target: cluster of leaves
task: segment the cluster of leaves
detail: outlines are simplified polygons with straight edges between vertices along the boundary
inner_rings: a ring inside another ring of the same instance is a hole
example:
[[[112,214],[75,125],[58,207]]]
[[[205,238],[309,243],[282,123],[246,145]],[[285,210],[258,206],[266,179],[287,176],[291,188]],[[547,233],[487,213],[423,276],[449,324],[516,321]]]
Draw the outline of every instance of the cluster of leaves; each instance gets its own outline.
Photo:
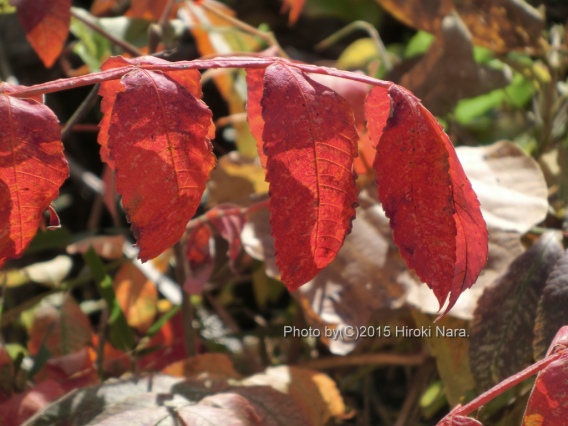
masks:
[[[368,75],[290,61],[271,33],[258,30],[234,18],[231,10],[214,2],[132,1],[125,16],[145,23],[141,45],[124,31],[117,38],[110,18],[93,19],[85,10],[71,8],[70,0],[12,1],[28,40],[48,68],[60,61],[70,78],[30,86],[0,83],[1,190],[0,265],[37,250],[57,237],[35,232],[44,225],[44,210],[50,211],[50,229],[59,224],[52,204],[69,173],[57,117],[44,103],[43,95],[97,83],[102,100],[98,139],[101,157],[106,166],[104,200],[115,222],[120,224],[115,203],[118,193],[136,239],[137,251],[122,238],[91,237],[76,244],[62,243],[70,254],[84,253],[85,275],[63,282],[73,264],[68,256],[3,274],[3,282],[10,288],[32,281],[54,286],[49,292],[3,313],[2,324],[23,320],[29,337],[27,350],[35,365],[28,373],[21,362],[26,350],[0,348],[4,380],[2,412],[6,421],[22,421],[36,411],[38,394],[50,401],[76,388],[97,384],[65,398],[31,420],[32,424],[53,424],[55,419],[70,418],[76,423],[123,422],[132,417],[152,415],[150,422],[191,422],[201,416],[238,419],[236,424],[320,424],[349,416],[332,380],[306,368],[280,367],[242,379],[226,357],[194,357],[168,367],[170,363],[207,350],[194,342],[194,314],[202,324],[201,338],[245,357],[249,371],[261,371],[263,365],[295,360],[278,352],[298,352],[287,343],[276,343],[262,363],[237,336],[242,332],[221,303],[208,290],[222,261],[236,275],[246,252],[258,307],[280,298],[275,277],[295,293],[296,306],[333,354],[356,352],[353,359],[330,358],[331,365],[363,362],[364,339],[332,339],[323,330],[422,328],[433,328],[431,314],[445,307],[439,326],[454,330],[468,330],[471,340],[424,338],[436,360],[448,403],[458,406],[438,424],[481,424],[465,416],[516,383],[541,370],[524,417],[525,424],[536,421],[558,423],[563,413],[547,414],[543,403],[564,401],[563,390],[550,383],[561,378],[565,355],[562,333],[547,351],[557,330],[568,321],[563,308],[565,257],[557,234],[545,234],[524,253],[520,237],[542,220],[548,210],[547,189],[539,166],[518,147],[519,142],[538,157],[556,151],[561,163],[564,128],[559,125],[568,105],[561,84],[566,63],[553,61],[555,46],[541,51],[544,21],[537,11],[521,1],[485,0],[482,8],[472,2],[447,0],[435,3],[379,0],[382,7],[407,25],[419,29],[404,52],[383,44],[375,33],[346,47],[336,65],[343,69],[364,69]],[[442,117],[449,134],[461,141],[494,140],[506,121],[516,119],[531,97],[540,121],[533,138],[456,151],[433,113]],[[202,82],[212,78],[231,115],[226,122],[236,130],[237,154],[214,158],[216,131],[211,110],[202,100]],[[168,37],[181,24],[190,31],[204,59],[172,62],[147,55],[171,47]],[[104,305],[99,331],[95,334],[85,311],[102,309],[77,304],[68,293],[93,279]],[[106,384],[100,380],[129,370],[161,371],[184,379],[155,376],[151,390],[147,379]],[[313,12],[315,2],[284,1],[292,23]],[[87,64],[83,69],[69,70],[65,47],[69,29],[77,38],[73,51]],[[120,2],[95,1],[90,12],[102,15],[122,14]],[[405,296],[412,308],[404,316],[377,317],[383,307],[400,307]],[[558,218],[562,214],[566,182],[551,170],[548,182],[558,182]],[[469,392],[495,387],[463,408],[460,404]],[[168,277],[168,262],[175,257],[177,280],[191,300]],[[18,396],[11,393],[32,378],[37,385]],[[206,325],[218,317],[233,336]],[[424,357],[412,354],[400,363],[422,364]],[[155,405],[160,394],[168,394],[173,404]],[[228,243],[227,257],[220,250],[217,233]],[[94,407],[84,412],[72,409],[79,401]],[[486,120],[498,111],[502,114],[496,127]],[[210,208],[203,216],[192,218],[206,202]],[[435,296],[423,292],[418,282],[426,282]],[[201,297],[214,307],[214,316],[205,310]],[[112,410],[94,403],[102,399],[114,404]],[[531,364],[532,360],[542,360],[510,379],[506,378]],[[236,183],[241,179],[249,184],[242,194]],[[268,50],[250,57],[241,51],[258,52],[268,44]],[[125,260],[123,252],[144,262]],[[160,301],[156,287],[170,299]],[[253,258],[264,262],[265,269],[252,263]],[[257,200],[250,193],[269,194]],[[533,59],[549,55],[548,63]],[[488,268],[479,275],[489,255]]]

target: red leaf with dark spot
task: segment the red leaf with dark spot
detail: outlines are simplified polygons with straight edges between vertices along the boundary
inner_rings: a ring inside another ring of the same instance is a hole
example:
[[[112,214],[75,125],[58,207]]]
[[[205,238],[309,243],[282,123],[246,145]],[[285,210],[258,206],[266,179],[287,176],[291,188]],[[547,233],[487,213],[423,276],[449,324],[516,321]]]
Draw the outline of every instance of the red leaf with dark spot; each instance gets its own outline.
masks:
[[[284,282],[290,290],[294,290],[314,277],[317,273],[334,259],[351,227],[351,222],[355,214],[357,191],[352,164],[357,154],[357,134],[352,113],[347,102],[336,93],[283,63],[277,62],[267,68],[264,79],[264,93],[261,101],[263,118],[265,122],[263,134],[264,151],[267,156],[267,180],[270,184],[270,208],[272,233],[274,237],[277,261]]]
[[[523,426],[542,425],[565,425],[568,414],[568,406],[565,404],[568,399],[568,388],[565,386],[568,381],[568,327],[566,326],[559,330],[549,349],[547,356],[561,350],[563,351],[560,358],[546,366],[538,375],[532,390],[523,419]]]
[[[169,73],[155,72],[134,67],[120,79],[120,91],[115,84],[100,89],[105,96],[115,97],[108,123],[108,147],[115,170],[117,190],[122,196],[122,200],[140,249],[139,257],[144,261],[155,257],[178,241],[185,229],[187,222],[194,214],[198,206],[211,170],[215,163],[209,136],[212,114],[207,106],[194,95],[199,94],[199,72],[181,71]],[[110,69],[124,60],[112,57]],[[143,58],[137,63],[152,63],[155,59]],[[106,130],[107,122],[103,119],[101,131]],[[110,105],[106,103],[105,114],[109,113]]]
[[[63,153],[63,147],[57,118],[50,109],[35,100],[15,98],[5,94],[14,90],[14,86],[0,83],[0,206],[0,267],[6,259],[20,257],[31,241],[43,220],[42,213],[58,195],[59,188],[68,176],[68,166]]]
[[[68,35],[71,13],[70,15],[71,0],[11,0],[12,4],[17,7],[17,15],[26,33],[26,37],[44,64],[47,68],[51,67],[59,56],[62,50]]]
[[[475,282],[487,259],[488,241],[487,229],[480,210],[478,200],[458,160],[454,149],[449,139],[435,119],[410,92],[399,86],[392,85],[387,92],[382,88],[374,88],[368,98],[366,105],[368,125],[372,140],[378,141],[374,165],[380,198],[393,230],[393,238],[408,266],[414,269],[421,280],[429,285],[438,299],[441,308],[449,295],[446,312],[454,305],[459,295]],[[390,111],[384,127],[385,111]],[[384,106],[390,97],[390,109]]]

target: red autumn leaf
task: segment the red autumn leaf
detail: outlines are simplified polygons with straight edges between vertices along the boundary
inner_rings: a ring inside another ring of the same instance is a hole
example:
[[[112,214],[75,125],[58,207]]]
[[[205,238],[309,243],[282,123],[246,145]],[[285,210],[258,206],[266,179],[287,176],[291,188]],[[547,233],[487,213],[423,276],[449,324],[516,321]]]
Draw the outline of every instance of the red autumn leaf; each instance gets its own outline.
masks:
[[[63,154],[63,147],[57,118],[50,109],[33,99],[21,99],[6,95],[15,88],[7,84],[0,84],[0,156],[0,240],[0,268],[6,259],[20,257],[33,238],[42,220],[42,213],[58,195],[59,188],[69,173],[67,163]]]
[[[101,104],[101,110],[103,117],[99,125],[100,129],[98,136],[98,142],[101,146],[100,152],[101,158],[114,171],[114,162],[110,157],[108,149],[108,134],[111,121],[112,110],[118,93],[124,90],[120,80],[110,80],[102,83],[99,90],[99,95],[103,97]],[[182,71],[167,71],[163,73],[170,77],[182,86],[196,98],[201,98],[202,94],[199,71],[194,70],[186,70]],[[118,56],[109,58],[101,67],[102,71],[128,66],[136,66],[144,64],[152,65],[167,64],[165,60],[149,56],[128,59],[121,56]],[[208,137],[213,138],[214,132]]]
[[[198,72],[188,71],[166,73],[150,71],[134,67],[133,70],[123,76],[118,87],[114,82],[109,86],[101,85],[101,93],[110,100],[102,107],[105,115],[101,124],[101,133],[108,129],[108,147],[116,175],[117,192],[123,196],[123,204],[128,216],[140,250],[139,257],[144,261],[155,257],[178,241],[198,206],[211,170],[215,162],[209,137],[212,114],[206,105],[195,96],[200,93]],[[121,63],[153,63],[156,59],[142,58],[130,61],[113,57],[103,69],[112,68]],[[104,147],[106,136],[102,135],[99,140]],[[110,114],[110,101],[115,97]]]
[[[183,285],[184,290],[189,294],[201,294],[206,283],[209,279],[213,270],[215,250],[212,230],[208,224],[203,224],[193,228],[187,237],[186,248],[186,255],[190,268],[190,273]]]
[[[538,375],[532,390],[523,419],[523,426],[544,425],[565,425],[568,414],[568,409],[566,402],[568,399],[568,391],[566,384],[568,381],[568,326],[564,326],[558,332],[550,346],[547,356],[560,350],[564,351],[559,358],[551,363],[542,370]]]
[[[258,154],[261,163],[264,168],[266,168],[266,155],[264,154],[262,138],[264,127],[264,122],[262,115],[261,99],[263,94],[265,69],[260,69],[248,68],[246,78],[247,86],[247,117],[251,132],[257,143]]]
[[[352,165],[357,153],[357,133],[348,102],[331,90],[281,62],[277,62],[266,68],[264,80],[265,87],[261,103],[265,124],[263,133],[264,151],[267,156],[267,180],[270,184],[270,199],[271,225],[275,243],[277,262],[282,274],[282,280],[290,290],[294,290],[314,277],[317,273],[334,259],[351,227],[357,200],[357,190]]]
[[[393,84],[388,90],[388,96],[384,88],[376,88],[371,91],[366,104],[368,124],[372,140],[378,141],[374,165],[380,198],[393,230],[393,238],[408,266],[414,269],[421,280],[429,285],[438,299],[441,309],[449,294],[449,301],[445,313],[453,306],[461,292],[473,285],[486,261],[488,249],[488,238],[487,229],[479,207],[479,203],[463,170],[449,139],[435,119],[410,92]],[[385,107],[390,97],[390,108]],[[390,111],[387,119],[385,111]],[[386,126],[382,124],[386,117]]]
[[[47,68],[51,67],[59,56],[62,50],[68,35],[71,13],[70,14],[71,0],[11,0],[12,4],[17,7],[17,15],[26,33],[26,37],[44,64]]]

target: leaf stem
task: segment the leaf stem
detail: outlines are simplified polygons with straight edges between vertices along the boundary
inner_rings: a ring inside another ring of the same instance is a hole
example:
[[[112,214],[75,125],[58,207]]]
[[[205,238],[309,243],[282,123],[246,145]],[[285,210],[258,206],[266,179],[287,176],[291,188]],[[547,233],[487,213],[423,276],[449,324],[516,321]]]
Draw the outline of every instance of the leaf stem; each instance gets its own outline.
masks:
[[[502,393],[539,372],[545,368],[550,364],[560,358],[564,351],[560,350],[535,363],[518,373],[499,383],[464,406],[458,405],[445,417],[451,417],[456,415],[465,416],[480,408],[488,402],[492,400]]]
[[[293,63],[279,57],[268,57],[264,58],[254,57],[217,57],[219,58],[188,61],[181,61],[163,64],[143,64],[138,67],[150,71],[175,71],[189,69],[239,68],[264,68],[276,62],[286,62],[287,66],[294,67],[304,72],[309,73],[328,75],[365,83],[386,88],[390,87],[393,83],[353,72],[306,64]],[[120,78],[136,66],[126,66],[76,77],[64,78],[23,88],[9,94],[15,97],[29,97],[66,90]]]
[[[134,46],[127,42],[116,37],[109,33],[103,28],[102,28],[89,16],[88,18],[87,12],[83,10],[80,14],[73,8],[71,8],[71,15],[75,18],[94,31],[100,34],[116,45],[123,49],[126,52],[134,56],[142,56],[145,54]]]

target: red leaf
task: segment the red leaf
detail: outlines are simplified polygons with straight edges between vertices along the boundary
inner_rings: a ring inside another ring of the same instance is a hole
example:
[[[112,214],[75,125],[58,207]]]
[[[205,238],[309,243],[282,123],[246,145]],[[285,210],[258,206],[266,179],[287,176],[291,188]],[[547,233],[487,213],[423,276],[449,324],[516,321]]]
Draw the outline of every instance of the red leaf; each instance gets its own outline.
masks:
[[[188,294],[200,294],[211,275],[214,265],[215,248],[214,246],[213,233],[209,225],[203,224],[192,229],[187,238],[186,249],[186,255],[190,268],[190,274],[185,281],[183,287]]]
[[[294,24],[297,20],[304,6],[305,0],[284,0],[282,6],[281,13],[285,13],[289,11],[290,12],[289,17],[289,23]]]
[[[264,122],[262,115],[261,99],[263,94],[265,69],[258,69],[248,68],[246,78],[247,86],[247,117],[251,131],[257,143],[257,147],[260,161],[263,167],[266,168],[266,163],[267,159],[263,149],[262,135],[264,128]]]
[[[449,139],[435,119],[409,91],[393,84],[388,90],[390,109],[386,108],[387,94],[384,88],[376,88],[371,91],[366,104],[367,119],[371,138],[378,143],[374,165],[380,198],[393,230],[393,238],[408,266],[434,291],[441,308],[449,294],[449,302],[445,313],[454,305],[461,292],[473,285],[487,260],[488,240],[487,230],[479,207],[479,203],[463,170]],[[384,129],[382,124],[386,117],[386,111],[390,111]]]
[[[0,268],[6,259],[20,257],[33,238],[42,220],[42,213],[58,195],[59,188],[68,175],[68,167],[64,155],[57,118],[49,108],[34,100],[10,97],[4,93],[14,90],[12,86],[5,84],[0,84],[0,128],[0,212]]]
[[[542,425],[565,425],[568,414],[568,409],[566,402],[568,399],[568,391],[566,384],[568,381],[568,354],[567,343],[568,327],[565,326],[560,329],[552,343],[548,352],[547,356],[559,350],[564,350],[560,358],[546,366],[538,375],[532,390],[523,419],[523,426]]]
[[[357,134],[348,102],[328,88],[314,81],[297,70],[278,62],[266,68],[264,81],[265,87],[261,103],[265,124],[263,133],[264,151],[268,158],[266,179],[270,184],[270,199],[271,225],[275,243],[277,263],[282,273],[282,280],[290,290],[294,290],[314,277],[319,271],[333,260],[351,228],[351,222],[355,214],[357,191],[352,165],[357,153]]]
[[[100,125],[100,129],[98,137],[98,142],[101,146],[100,152],[101,158],[114,171],[114,162],[110,157],[108,149],[108,135],[112,111],[118,92],[123,91],[123,87],[119,79],[102,82],[99,91],[99,95],[103,97],[100,108],[103,115]],[[201,98],[202,94],[199,71],[194,70],[186,70],[182,71],[168,71],[164,72],[197,98]],[[118,56],[109,58],[101,67],[101,71],[127,66],[135,66],[145,64],[167,64],[168,62],[164,60],[150,56],[128,59],[121,56]]]
[[[155,257],[179,240],[189,219],[193,216],[198,206],[211,170],[215,163],[209,136],[212,114],[205,104],[194,96],[200,93],[198,72],[188,71],[165,73],[135,68],[121,78],[119,89],[115,84],[101,86],[101,93],[111,99],[115,97],[109,119],[101,121],[101,132],[108,130],[108,146],[111,161],[115,166],[117,191],[122,195],[124,207],[129,217],[140,251],[139,257],[144,261]],[[127,61],[117,58],[112,58],[107,68]],[[152,63],[157,59],[137,58],[138,63]],[[110,104],[103,105],[105,115],[109,114]],[[99,140],[104,147],[104,134]]]
[[[17,7],[17,15],[26,33],[26,37],[44,64],[47,68],[51,67],[59,56],[62,50],[68,35],[71,13],[70,15],[71,0],[11,0],[11,3]]]

